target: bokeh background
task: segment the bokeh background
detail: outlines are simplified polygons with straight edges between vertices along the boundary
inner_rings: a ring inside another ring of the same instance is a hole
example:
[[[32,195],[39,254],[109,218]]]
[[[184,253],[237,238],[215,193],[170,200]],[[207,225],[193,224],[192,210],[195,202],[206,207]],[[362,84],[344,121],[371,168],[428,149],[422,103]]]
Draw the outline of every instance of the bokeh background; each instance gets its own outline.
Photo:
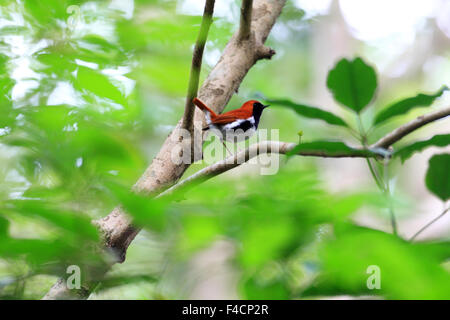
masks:
[[[281,158],[281,169],[277,176],[260,176],[258,165],[246,164],[190,191],[175,203],[158,203],[131,196],[126,191],[137,181],[183,113],[192,51],[199,28],[204,2],[197,0],[122,0],[102,1],[2,0],[0,10],[0,299],[40,299],[69,264],[91,264],[100,258],[89,251],[99,236],[89,221],[105,216],[120,201],[131,203],[130,212],[145,228],[129,248],[126,263],[114,266],[107,278],[93,293],[90,299],[158,299],[301,298],[305,297],[450,298],[448,264],[443,263],[450,235],[450,215],[444,217],[418,237],[428,245],[412,246],[379,231],[391,232],[388,213],[364,160],[354,159]],[[450,86],[450,2],[445,0],[289,0],[266,42],[278,53],[269,61],[260,61],[252,68],[226,109],[230,110],[255,97],[289,100],[334,112],[356,128],[355,115],[335,102],[326,85],[327,73],[341,57],[361,57],[378,71],[377,97],[361,117],[367,129],[377,111],[394,101],[421,93],[434,93],[444,85]],[[404,163],[392,161],[389,171],[400,236],[406,239],[442,211],[442,201],[427,190],[424,180],[430,156],[450,149],[429,148]],[[263,115],[261,128],[280,129],[280,141],[297,142],[299,129],[303,131],[302,141],[337,138],[357,147],[358,141],[345,130],[296,115],[293,111],[275,106]],[[206,78],[238,24],[240,1],[217,0],[200,79]],[[411,111],[371,131],[370,143],[407,121],[427,111],[450,105],[450,94],[446,91],[430,108]],[[360,272],[369,264],[378,264],[387,272],[380,293],[366,290],[367,274]],[[421,129],[404,139],[403,144],[450,131],[448,118]],[[206,165],[198,162],[187,170],[186,177]]]

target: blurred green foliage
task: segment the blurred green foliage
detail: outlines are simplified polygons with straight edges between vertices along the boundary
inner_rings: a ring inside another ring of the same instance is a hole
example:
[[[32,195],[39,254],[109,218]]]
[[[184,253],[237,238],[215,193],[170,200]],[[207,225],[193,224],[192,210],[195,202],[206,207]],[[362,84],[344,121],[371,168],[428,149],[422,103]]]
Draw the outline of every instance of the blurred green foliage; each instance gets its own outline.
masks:
[[[321,168],[306,160],[301,165],[293,159],[284,164],[277,175],[264,177],[244,176],[215,179],[167,198],[153,199],[133,194],[129,191],[182,113],[192,51],[201,17],[179,13],[180,1],[139,0],[127,2],[134,14],[131,19],[124,8],[112,6],[110,1],[4,0],[0,9],[0,160],[0,299],[40,299],[59,276],[67,276],[67,266],[75,264],[83,270],[101,266],[108,257],[95,249],[100,237],[91,220],[105,216],[119,202],[143,231],[129,249],[126,263],[115,267],[94,291],[94,298],[168,299],[189,297],[191,287],[185,283],[197,255],[218,242],[227,242],[234,249],[228,265],[237,279],[236,297],[248,299],[289,299],[343,294],[372,295],[395,299],[426,298],[449,299],[449,275],[442,265],[450,256],[448,242],[413,244],[383,232],[357,226],[353,219],[361,210],[382,213],[388,205],[385,197],[369,189],[348,193],[330,193],[321,182]],[[230,105],[237,105],[258,90],[268,97],[287,96],[291,99],[272,99],[273,104],[288,107],[302,117],[321,120],[339,127],[339,136],[345,135],[352,119],[301,103],[296,103],[311,81],[313,72],[307,47],[310,39],[297,29],[304,12],[289,2],[278,22],[281,27],[291,31],[288,39],[268,38],[269,44],[284,47],[271,63],[258,63],[246,77],[238,97],[233,97]],[[328,85],[338,101],[354,111],[361,112],[372,99],[376,88],[375,71],[361,59],[341,61],[329,76]],[[325,149],[331,152],[355,152],[354,148],[340,142],[322,140],[338,133],[333,129],[300,120],[279,107],[272,117],[263,118],[261,127],[281,127],[280,139],[297,141],[299,124],[307,139],[319,139],[298,145],[299,150]],[[220,17],[214,19],[207,44],[202,79],[208,74],[235,28],[233,21]],[[432,159],[427,184],[429,189],[444,200],[449,198],[444,194],[448,163]],[[392,117],[418,106],[427,106],[441,95],[441,91],[425,99],[421,95],[381,112]],[[397,152],[403,160],[427,146],[446,146],[449,139],[444,135],[410,145]],[[378,265],[382,271],[382,290],[369,290],[366,285],[368,265]],[[236,0],[230,4],[230,13],[239,12]],[[79,15],[67,9],[74,4],[81,10]]]
[[[414,245],[389,234],[370,229],[352,226],[343,226],[336,229],[335,240],[324,244],[320,251],[323,272],[319,277],[316,284],[307,290],[304,294],[324,294],[328,295],[345,294],[353,294],[357,295],[374,293],[366,284],[369,276],[367,270],[369,266],[377,266],[381,272],[381,287],[377,293],[389,299],[445,299],[450,293],[450,278],[447,272],[439,265],[443,256],[448,257],[449,251],[448,244]]]
[[[38,278],[42,274],[57,276],[66,274],[66,267],[73,264],[88,268],[101,264],[106,257],[92,250],[99,241],[99,233],[90,220],[101,216],[115,205],[105,183],[119,183],[130,185],[138,178],[146,163],[142,152],[135,140],[145,138],[141,116],[142,109],[134,91],[124,87],[134,83],[126,75],[132,67],[131,54],[118,44],[117,38],[108,36],[115,24],[124,19],[121,12],[109,8],[107,1],[43,1],[7,1],[1,9],[1,18],[5,27],[1,27],[0,78],[2,90],[0,100],[0,146],[2,150],[0,172],[0,207],[2,232],[0,273],[9,285],[0,288],[0,296],[7,298],[29,298],[23,284]],[[67,24],[71,15],[66,9],[72,5],[78,5],[82,14],[74,29]],[[54,278],[49,278],[32,298],[41,298]],[[20,72],[12,72],[22,67]]]

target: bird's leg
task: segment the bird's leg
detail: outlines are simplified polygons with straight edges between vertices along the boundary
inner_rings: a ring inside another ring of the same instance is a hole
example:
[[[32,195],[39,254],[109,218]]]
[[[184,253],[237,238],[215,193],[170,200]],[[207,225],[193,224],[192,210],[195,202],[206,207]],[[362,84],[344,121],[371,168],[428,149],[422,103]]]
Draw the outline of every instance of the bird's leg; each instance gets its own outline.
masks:
[[[230,155],[231,156],[233,156],[233,154],[228,148],[226,145],[224,140],[222,140],[222,143],[223,145]]]
[[[238,139],[236,136],[234,140],[234,145],[236,149],[236,153],[238,153],[242,151],[243,150],[239,147],[238,143]],[[244,145],[245,147],[245,143],[244,141]]]

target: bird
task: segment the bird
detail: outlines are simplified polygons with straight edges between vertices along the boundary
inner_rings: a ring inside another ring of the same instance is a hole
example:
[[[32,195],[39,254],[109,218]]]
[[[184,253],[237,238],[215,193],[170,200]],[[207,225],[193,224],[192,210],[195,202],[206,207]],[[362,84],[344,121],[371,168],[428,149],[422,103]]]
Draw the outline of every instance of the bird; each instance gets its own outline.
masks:
[[[208,130],[215,132],[231,156],[232,154],[228,149],[224,141],[229,141],[235,143],[249,139],[257,130],[263,110],[270,105],[264,105],[260,102],[256,100],[250,100],[244,103],[240,108],[218,115],[213,110],[208,107],[198,98],[194,98],[193,103],[201,110],[205,113],[206,122],[207,126],[203,128],[203,131]]]

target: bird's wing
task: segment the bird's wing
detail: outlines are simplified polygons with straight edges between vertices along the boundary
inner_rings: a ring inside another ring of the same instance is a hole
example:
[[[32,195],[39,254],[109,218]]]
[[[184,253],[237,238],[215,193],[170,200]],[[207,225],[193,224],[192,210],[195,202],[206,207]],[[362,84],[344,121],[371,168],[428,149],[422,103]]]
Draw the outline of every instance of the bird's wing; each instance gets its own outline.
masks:
[[[230,123],[231,123],[237,120],[242,119],[242,120],[250,118],[252,116],[252,112],[250,110],[236,109],[238,110],[233,110],[217,116],[212,122],[214,124],[220,124],[224,125]]]

